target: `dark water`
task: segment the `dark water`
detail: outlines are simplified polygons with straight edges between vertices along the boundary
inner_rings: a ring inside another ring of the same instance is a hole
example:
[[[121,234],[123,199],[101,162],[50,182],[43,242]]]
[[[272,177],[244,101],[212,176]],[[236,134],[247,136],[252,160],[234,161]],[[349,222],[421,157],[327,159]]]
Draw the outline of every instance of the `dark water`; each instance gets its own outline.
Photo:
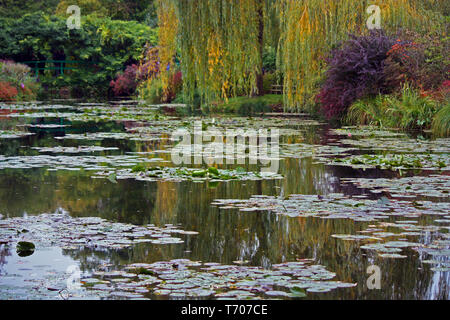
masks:
[[[309,293],[307,299],[448,299],[450,291],[450,272],[433,272],[430,265],[422,264],[418,253],[407,249],[408,259],[380,259],[361,249],[359,242],[339,240],[330,236],[334,234],[354,234],[367,228],[371,223],[342,219],[291,218],[267,212],[240,212],[236,210],[222,211],[211,205],[214,199],[245,199],[255,195],[272,195],[285,197],[291,194],[325,195],[338,192],[355,195],[369,192],[349,185],[341,185],[339,178],[358,177],[394,177],[398,174],[387,170],[363,170],[316,163],[309,157],[302,159],[288,158],[280,162],[280,173],[284,175],[284,180],[242,181],[223,182],[216,184],[185,182],[119,180],[116,185],[105,179],[92,179],[88,171],[49,171],[45,168],[0,170],[0,214],[5,218],[64,211],[75,217],[97,216],[113,221],[142,225],[153,223],[157,225],[171,224],[179,225],[185,230],[199,231],[198,235],[184,237],[185,243],[162,246],[143,244],[121,250],[96,250],[92,249],[62,250],[57,247],[38,250],[30,257],[19,257],[13,249],[0,245],[0,298],[46,298],[46,294],[28,285],[27,279],[39,278],[43,273],[64,272],[70,264],[79,264],[82,271],[93,271],[100,264],[109,263],[117,267],[136,262],[152,262],[183,258],[199,261],[231,264],[235,261],[249,260],[249,265],[269,268],[273,264],[305,258],[311,258],[335,273],[338,280],[359,284],[354,288],[338,289],[328,293]],[[64,119],[22,119],[4,117],[0,119],[3,129],[14,123],[69,123],[70,127],[52,130],[36,130],[36,135],[24,138],[0,140],[0,154],[7,156],[39,155],[30,147],[94,145],[106,147],[119,147],[118,151],[97,152],[96,155],[158,150],[167,142],[162,141],[142,142],[109,139],[98,141],[55,140],[54,137],[70,133],[106,131],[125,132],[125,127],[134,124],[117,121],[85,122],[71,122]],[[326,144],[329,138],[326,127],[319,126],[307,129],[306,142]],[[366,283],[369,276],[367,268],[374,264],[381,268],[381,290],[369,290]],[[287,141],[295,141],[297,137],[286,137]],[[371,195],[375,199],[382,195]]]

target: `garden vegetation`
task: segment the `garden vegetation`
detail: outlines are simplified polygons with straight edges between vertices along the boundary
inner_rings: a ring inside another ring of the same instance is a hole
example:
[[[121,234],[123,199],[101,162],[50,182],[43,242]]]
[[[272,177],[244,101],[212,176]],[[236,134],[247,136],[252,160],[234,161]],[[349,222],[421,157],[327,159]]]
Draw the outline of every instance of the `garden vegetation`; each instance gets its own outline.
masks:
[[[438,136],[448,136],[449,40],[447,33],[449,21],[449,6],[446,0],[174,0],[135,1],[85,0],[77,1],[82,11],[82,29],[69,30],[66,26],[68,1],[25,1],[19,2],[4,0],[0,2],[0,58],[3,62],[0,80],[0,100],[46,98],[54,93],[67,93],[71,97],[92,97],[135,96],[152,104],[173,102],[189,104],[191,110],[229,112],[252,115],[278,110],[281,103],[273,103],[269,93],[282,93],[282,107],[289,112],[307,111],[341,123],[368,124],[405,130],[431,130]],[[380,7],[381,29],[370,30],[366,24],[372,13],[366,10],[371,4]],[[62,71],[53,63],[30,64],[30,61],[65,61]],[[21,80],[20,71],[9,72],[11,68],[27,70],[26,77]]]

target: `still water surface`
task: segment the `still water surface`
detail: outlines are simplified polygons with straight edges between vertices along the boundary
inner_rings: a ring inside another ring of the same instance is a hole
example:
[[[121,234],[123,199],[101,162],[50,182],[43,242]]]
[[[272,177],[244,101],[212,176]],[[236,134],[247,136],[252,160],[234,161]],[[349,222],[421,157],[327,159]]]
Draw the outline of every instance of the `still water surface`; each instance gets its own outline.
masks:
[[[182,244],[159,245],[142,243],[126,249],[115,250],[88,248],[64,249],[56,245],[44,248],[38,247],[33,255],[19,258],[13,246],[0,245],[0,298],[36,299],[63,298],[60,292],[69,275],[64,272],[70,265],[78,265],[83,273],[94,272],[100,265],[111,264],[115,270],[132,263],[149,263],[184,258],[196,261],[231,264],[235,261],[248,261],[248,266],[258,266],[269,270],[273,264],[308,258],[334,272],[337,280],[358,284],[353,288],[342,288],[326,293],[308,293],[306,299],[448,299],[450,294],[450,271],[431,271],[432,266],[421,262],[426,259],[408,247],[402,252],[408,257],[404,259],[380,258],[361,248],[360,241],[344,241],[331,236],[335,234],[357,234],[374,223],[347,219],[324,219],[313,217],[289,217],[266,211],[249,212],[234,210],[222,210],[210,204],[216,199],[246,199],[256,195],[267,195],[285,198],[292,194],[320,195],[324,197],[333,193],[357,196],[363,194],[376,200],[389,195],[370,192],[350,184],[342,184],[340,178],[398,178],[400,173],[389,170],[371,169],[363,170],[345,166],[334,166],[316,162],[311,156],[301,158],[288,157],[281,159],[279,173],[285,177],[281,180],[235,181],[213,183],[155,181],[117,180],[116,184],[106,179],[92,178],[90,170],[50,170],[46,167],[38,168],[4,168],[0,170],[0,213],[3,219],[57,212],[75,217],[100,217],[110,221],[140,225],[153,224],[157,226],[172,224],[186,230],[198,231],[199,235],[184,235]],[[12,139],[0,139],[0,155],[5,157],[50,155],[57,156],[63,153],[40,153],[34,147],[56,147],[101,146],[115,149],[82,155],[125,155],[164,149],[174,143],[168,139],[170,131],[162,132],[154,141],[134,141],[127,139],[106,139],[99,141],[86,140],[54,139],[69,134],[108,132],[128,132],[127,128],[145,125],[142,121],[98,120],[72,120],[66,117],[23,117],[4,112],[0,118],[0,130],[10,130],[24,124],[62,124],[67,126],[53,129],[27,128],[33,135]],[[331,134],[327,125],[310,125],[294,118],[286,127],[297,130],[302,134],[286,135],[281,138],[283,143],[334,144],[339,138]],[[377,265],[381,271],[381,290],[370,290],[367,286],[367,267]],[[79,109],[53,109],[52,105],[40,106],[43,111],[82,113]],[[423,243],[430,242],[433,236],[430,232],[414,239]],[[98,298],[95,294],[85,291],[74,298]],[[146,155],[170,161],[170,153]],[[433,218],[419,219],[422,224],[433,224]],[[155,161],[155,165],[173,165],[167,162]],[[405,175],[423,175],[427,173],[415,172]],[[449,197],[433,201],[448,202]],[[449,263],[448,256],[443,259]]]

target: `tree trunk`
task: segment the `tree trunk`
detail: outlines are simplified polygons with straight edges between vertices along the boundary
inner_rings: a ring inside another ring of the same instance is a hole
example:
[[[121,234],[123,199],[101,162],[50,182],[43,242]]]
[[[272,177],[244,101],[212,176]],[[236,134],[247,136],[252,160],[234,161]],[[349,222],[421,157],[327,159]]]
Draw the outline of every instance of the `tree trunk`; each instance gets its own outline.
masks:
[[[263,89],[263,63],[262,58],[263,54],[264,36],[264,0],[260,0],[259,3],[257,11],[259,25],[258,36],[258,47],[260,58],[260,64],[258,67],[258,72],[256,76],[256,87],[257,89],[255,93],[256,96],[261,96],[264,94]]]

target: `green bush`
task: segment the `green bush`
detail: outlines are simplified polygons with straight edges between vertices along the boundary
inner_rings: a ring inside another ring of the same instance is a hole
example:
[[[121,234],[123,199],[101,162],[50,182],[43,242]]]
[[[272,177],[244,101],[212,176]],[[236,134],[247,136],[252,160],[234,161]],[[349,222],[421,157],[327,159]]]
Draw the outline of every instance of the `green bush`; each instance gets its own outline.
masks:
[[[263,88],[264,94],[266,94],[270,93],[273,85],[277,85],[279,82],[279,76],[278,74],[274,72],[275,73],[267,73],[263,75]]]
[[[267,47],[265,48],[264,49],[262,58],[263,60],[263,66],[264,72],[268,73],[272,73],[276,71],[277,67],[276,66],[276,50],[272,47]]]
[[[160,79],[158,78],[154,78],[150,83],[150,84],[145,83],[140,87],[138,88],[139,96],[142,99],[146,100],[148,103],[153,104],[159,104],[163,102],[164,98],[164,92],[162,83]]]
[[[430,98],[425,96],[421,96],[419,91],[411,88],[406,82],[402,89],[401,95],[399,98],[395,97],[391,98],[390,96],[387,97],[388,103],[387,115],[391,120],[391,126],[396,126],[403,130],[416,129],[430,129],[433,119],[433,117],[437,110],[437,103]]]
[[[74,4],[80,6],[82,15],[94,14],[101,16],[108,16],[112,19],[129,20],[136,20],[144,23],[153,23],[156,18],[155,0],[78,0],[74,1],[68,0],[0,0],[0,16],[5,17],[19,18],[26,14],[40,11],[50,15],[54,13],[64,17],[68,16],[66,12],[68,6]]]
[[[249,102],[245,102],[240,105],[237,111],[238,114],[244,116],[251,116],[263,113],[269,112],[270,108],[266,102],[261,100],[257,100],[255,101]]]
[[[362,99],[358,100],[350,106],[348,110],[346,115],[345,122],[351,124],[364,125],[377,126],[384,127],[385,123],[385,96],[379,95],[375,98],[370,98]]]
[[[227,101],[219,102],[214,103],[209,106],[211,113],[225,113],[234,114],[249,115],[253,115],[257,113],[263,113],[271,111],[275,111],[283,108],[283,95],[266,94],[268,95],[253,97],[243,96],[231,98]]]

